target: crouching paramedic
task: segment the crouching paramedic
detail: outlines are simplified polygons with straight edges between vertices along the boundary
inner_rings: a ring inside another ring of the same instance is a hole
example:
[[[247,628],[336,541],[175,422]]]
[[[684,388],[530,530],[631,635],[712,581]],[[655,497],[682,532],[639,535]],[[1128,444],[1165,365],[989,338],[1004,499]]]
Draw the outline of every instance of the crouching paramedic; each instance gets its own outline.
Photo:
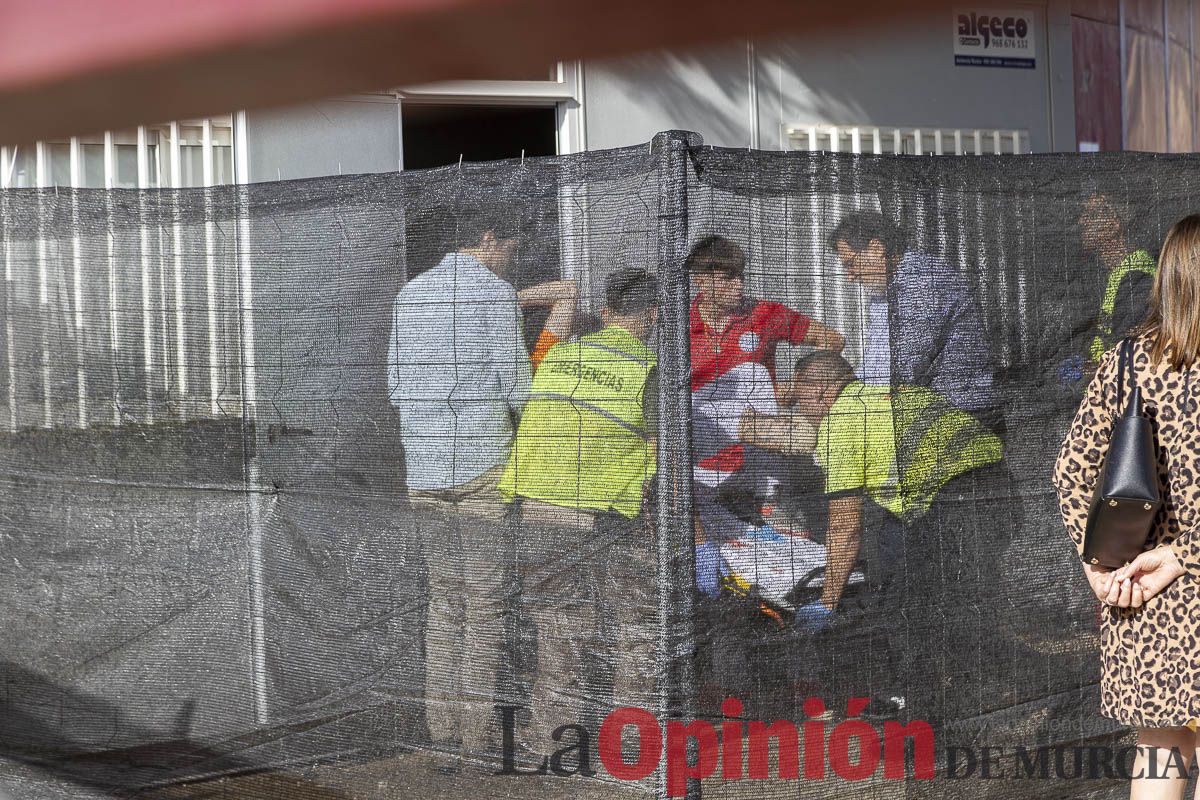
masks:
[[[628,268],[615,273],[607,282],[602,330],[552,346],[538,368],[499,489],[503,497],[520,505],[516,539],[522,579],[522,607],[537,626],[537,665],[531,693],[530,746],[545,752],[556,749],[553,731],[562,724],[583,724],[584,701],[594,692],[589,675],[612,675],[614,704],[647,707],[653,702],[655,608],[652,533],[643,506],[644,491],[655,473],[656,355],[646,344],[657,313],[657,280],[642,269]],[[600,664],[587,658],[610,660]]]
[[[1013,481],[1004,464],[1000,439],[972,416],[930,389],[911,385],[875,386],[857,380],[850,365],[836,353],[816,352],[800,360],[783,399],[817,428],[816,458],[825,475],[825,492],[828,496],[827,567],[822,598],[798,610],[797,623],[802,629],[817,630],[832,622],[853,626],[870,625],[887,643],[878,649],[889,655],[885,688],[879,685],[868,713],[886,716],[900,713],[907,703],[912,716],[930,719],[966,711],[956,707],[978,691],[979,631],[978,611],[996,600],[996,566],[1016,525]],[[864,615],[838,606],[861,547],[866,553],[868,579],[876,596]],[[887,512],[879,529],[863,538],[863,501],[870,500]]]

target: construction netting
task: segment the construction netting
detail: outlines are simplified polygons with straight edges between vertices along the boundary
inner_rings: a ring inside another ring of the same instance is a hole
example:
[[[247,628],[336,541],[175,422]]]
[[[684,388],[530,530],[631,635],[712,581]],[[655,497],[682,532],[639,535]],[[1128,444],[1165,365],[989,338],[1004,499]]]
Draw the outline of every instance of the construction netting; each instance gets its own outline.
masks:
[[[185,190],[10,190],[0,194],[0,231],[5,269],[0,389],[0,620],[0,796],[19,798],[168,797],[331,798],[761,796],[1119,797],[1128,791],[1118,765],[1130,730],[1099,714],[1098,611],[1060,521],[1048,470],[1097,359],[1141,314],[1165,228],[1190,210],[1194,157],[1145,155],[934,157],[762,152],[705,147],[694,134],[668,133],[648,147],[397,173]],[[1006,775],[983,775],[998,752]]]

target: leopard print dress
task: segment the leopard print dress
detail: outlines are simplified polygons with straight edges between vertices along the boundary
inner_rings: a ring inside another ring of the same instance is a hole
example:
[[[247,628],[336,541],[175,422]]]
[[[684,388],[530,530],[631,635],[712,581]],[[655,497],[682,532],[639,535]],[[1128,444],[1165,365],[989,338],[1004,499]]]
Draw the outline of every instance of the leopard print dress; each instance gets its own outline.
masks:
[[[1174,371],[1165,363],[1151,364],[1148,353],[1149,341],[1145,336],[1134,343],[1134,366],[1144,402],[1144,413],[1150,418],[1157,445],[1159,476],[1164,502],[1145,548],[1163,545],[1174,549],[1187,572],[1139,608],[1105,607],[1101,631],[1101,714],[1124,724],[1141,727],[1194,726],[1200,715],[1200,529],[1200,365],[1187,372]],[[1081,557],[1087,510],[1105,457],[1117,407],[1118,347],[1105,353],[1058,454],[1054,475],[1063,521]]]

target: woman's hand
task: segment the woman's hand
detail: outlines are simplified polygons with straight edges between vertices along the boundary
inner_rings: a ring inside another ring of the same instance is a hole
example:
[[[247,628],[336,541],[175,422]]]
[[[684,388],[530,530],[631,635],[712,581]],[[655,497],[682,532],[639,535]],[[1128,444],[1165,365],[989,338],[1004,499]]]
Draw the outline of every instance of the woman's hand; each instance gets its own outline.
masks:
[[[1110,568],[1088,564],[1084,564],[1084,572],[1097,599],[1103,603],[1107,604],[1114,570]]]
[[[1175,580],[1185,573],[1184,567],[1180,564],[1174,551],[1170,547],[1160,546],[1154,549],[1140,553],[1133,562],[1114,571],[1108,597],[1112,600],[1114,587],[1118,583],[1125,585],[1133,584],[1129,603],[1121,602],[1125,597],[1125,590],[1121,588],[1120,595],[1114,604],[1124,607],[1132,606],[1137,607],[1163,590]]]
[[[1140,608],[1147,598],[1141,585],[1129,577],[1118,577],[1115,571],[1110,576],[1108,593],[1102,599],[1105,605],[1123,608]]]

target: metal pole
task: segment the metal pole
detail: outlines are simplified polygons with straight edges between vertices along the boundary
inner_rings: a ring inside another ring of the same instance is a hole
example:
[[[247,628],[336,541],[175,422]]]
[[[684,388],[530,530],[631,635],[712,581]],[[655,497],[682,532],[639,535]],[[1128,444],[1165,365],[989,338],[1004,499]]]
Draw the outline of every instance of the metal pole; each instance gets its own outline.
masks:
[[[43,428],[51,428],[53,421],[52,398],[52,375],[50,349],[51,308],[49,300],[48,249],[45,226],[46,211],[44,194],[39,192],[37,203],[38,214],[37,231],[37,256],[39,296],[38,303],[41,339],[43,399]],[[39,141],[35,146],[35,165],[36,185],[40,190],[50,186],[47,144]]]
[[[2,201],[0,208],[0,222],[3,226],[3,242],[5,273],[5,313],[7,370],[7,396],[9,408],[8,430],[14,433],[17,428],[14,326],[13,320],[14,308],[13,298],[14,290],[11,245],[11,237],[8,230],[10,221],[9,208],[9,192],[12,170],[12,166],[17,154],[15,149],[0,148],[0,189],[6,190],[0,194]]]
[[[169,406],[174,405],[178,413],[182,413],[182,395],[172,391],[172,348],[169,306],[169,288],[167,272],[166,245],[167,234],[164,229],[164,210],[165,192],[161,191],[163,184],[163,176],[161,160],[162,140],[160,135],[155,148],[155,178],[156,188],[161,190],[154,192],[154,209],[157,246],[158,285],[160,337],[162,358],[162,387],[164,394],[164,400]]]
[[[168,315],[168,282],[167,284],[163,220],[164,192],[156,191],[153,196],[154,230],[157,243],[157,264],[158,310],[162,364],[161,368],[163,399],[169,408],[173,401],[172,392],[172,353]],[[146,188],[160,189],[164,186],[163,167],[163,138],[159,129],[154,129],[154,149],[151,161],[148,157],[148,165],[153,165],[153,179],[149,181]]]
[[[652,141],[658,175],[658,229],[659,327],[658,360],[660,375],[657,492],[656,497],[659,648],[659,720],[691,719],[696,680],[693,586],[695,566],[692,502],[692,456],[690,382],[689,285],[684,266],[688,236],[688,188],[689,146],[701,143],[697,135],[674,131],[658,134]],[[660,796],[666,796],[665,771],[661,764],[657,774]],[[699,798],[700,781],[689,780],[687,797]]]
[[[1008,272],[1008,231],[1010,214],[1005,213],[1002,206],[1005,184],[998,175],[995,179],[995,214],[992,218],[997,244],[995,264],[996,294],[993,302],[986,304],[991,307],[993,315],[1006,313],[1011,307],[1010,286],[1010,276]],[[1000,343],[1002,364],[1007,365],[1011,363],[1011,337],[1005,336]],[[995,330],[986,327],[985,330]]]
[[[256,367],[252,262],[250,256],[250,229],[249,166],[246,115],[244,111],[237,114],[233,124],[232,136],[235,155],[233,177],[237,185],[237,211],[238,319],[241,344],[241,368],[242,424],[249,539],[249,590],[251,605],[251,653],[253,669],[252,682],[256,723],[264,726],[269,720],[265,635],[265,590],[261,498],[258,489],[261,484],[259,464],[257,460]]]
[[[808,250],[808,261],[819,274],[825,256],[825,248],[819,232],[812,224],[803,226],[804,234],[807,238]],[[824,310],[828,299],[825,281],[813,280],[809,285],[811,308]],[[813,221],[821,219],[821,199],[817,192],[810,192],[807,197],[808,213],[807,219]],[[809,152],[817,152],[819,148],[814,127],[809,129]],[[790,294],[792,281],[784,280]]]
[[[104,133],[104,166],[105,200],[107,227],[107,255],[109,308],[110,314],[110,332],[113,425],[121,424],[121,384],[120,365],[121,353],[120,322],[118,316],[118,301],[114,207],[113,190],[116,184],[116,153],[113,135],[111,131]]]
[[[180,189],[182,185],[180,126],[178,122],[171,122],[170,127],[170,149],[169,154],[170,176],[170,185],[173,190],[172,199],[174,274],[174,287],[177,377],[181,416],[186,416],[188,409],[188,368],[186,346],[182,257],[182,226],[180,222]]]
[[[208,323],[210,412],[214,417],[218,416],[220,409],[219,403],[220,387],[219,383],[220,365],[219,361],[217,313],[216,258],[216,226],[212,218],[214,203],[211,191],[206,191],[204,196],[206,209],[205,220],[207,318]],[[209,190],[215,183],[213,158],[212,125],[211,120],[205,119],[202,125],[202,155],[203,185]]]
[[[149,160],[147,130],[144,125],[138,127],[136,141],[140,259],[141,270],[142,334],[146,412],[146,422],[154,423],[154,394],[153,387],[154,365],[154,353],[151,299],[152,291],[151,282],[149,228],[147,221],[149,213],[146,189],[149,185]]]
[[[83,309],[82,246],[80,232],[80,199],[78,190],[83,187],[83,169],[81,144],[78,137],[71,137],[70,142],[70,182],[72,189],[72,212],[73,228],[72,247],[74,303],[76,338],[76,360],[78,424],[81,429],[87,426],[87,371],[85,365],[85,342],[86,332],[85,317]]]
[[[755,43],[753,38],[747,38],[748,105],[750,140],[749,144],[751,149],[757,149],[761,147],[759,118],[758,69]]]

